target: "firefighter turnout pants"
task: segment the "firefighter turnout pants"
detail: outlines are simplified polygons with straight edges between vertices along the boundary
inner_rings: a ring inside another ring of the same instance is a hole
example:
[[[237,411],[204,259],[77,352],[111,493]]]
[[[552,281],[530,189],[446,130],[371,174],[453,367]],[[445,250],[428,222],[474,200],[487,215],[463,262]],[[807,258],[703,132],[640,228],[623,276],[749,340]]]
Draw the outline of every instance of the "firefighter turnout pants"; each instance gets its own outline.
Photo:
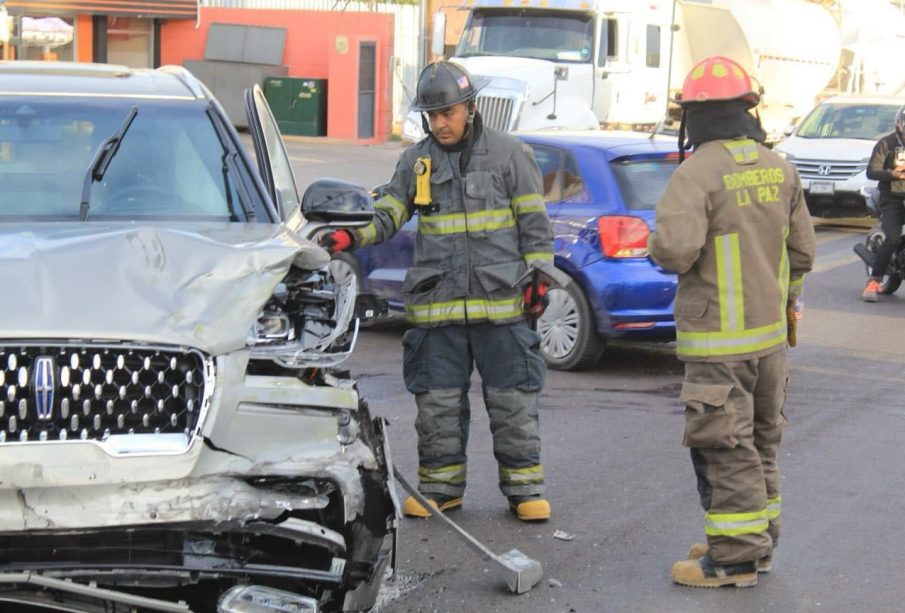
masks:
[[[419,489],[422,493],[458,497],[463,496],[466,486],[466,447],[469,433],[470,409],[468,394],[472,371],[475,364],[481,377],[484,402],[490,419],[494,455],[498,463],[499,485],[504,496],[525,496],[544,493],[544,474],[540,459],[540,445],[538,398],[544,383],[545,365],[539,351],[540,337],[523,322],[501,325],[483,323],[409,329],[403,337],[404,355],[403,365],[406,388],[415,395],[417,407],[416,429],[418,437],[419,469]]]
[[[685,379],[680,397],[685,406],[686,427],[683,444],[690,449],[702,506],[705,512],[705,528],[711,558],[718,566],[756,560],[772,552],[780,535],[780,476],[777,458],[786,419],[783,413],[787,382],[786,349],[782,348],[763,357],[733,362],[685,362]]]

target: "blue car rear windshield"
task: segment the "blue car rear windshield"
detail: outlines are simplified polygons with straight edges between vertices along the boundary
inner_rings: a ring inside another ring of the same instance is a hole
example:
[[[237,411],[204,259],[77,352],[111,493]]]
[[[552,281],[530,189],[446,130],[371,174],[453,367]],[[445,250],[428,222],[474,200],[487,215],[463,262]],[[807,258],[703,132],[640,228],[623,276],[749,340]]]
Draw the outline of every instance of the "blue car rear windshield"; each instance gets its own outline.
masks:
[[[222,220],[234,219],[233,209],[239,205],[233,180],[224,170],[225,151],[203,103],[180,101],[78,97],[0,96],[0,219],[61,220],[78,218],[84,178],[95,153],[103,141],[118,131],[134,106],[138,112],[102,179],[93,183],[90,199],[90,219],[199,219]]]
[[[662,196],[671,176],[678,166],[678,161],[673,159],[656,159],[654,160],[640,160],[614,161],[610,165],[625,202],[627,208],[634,210],[653,210]]]

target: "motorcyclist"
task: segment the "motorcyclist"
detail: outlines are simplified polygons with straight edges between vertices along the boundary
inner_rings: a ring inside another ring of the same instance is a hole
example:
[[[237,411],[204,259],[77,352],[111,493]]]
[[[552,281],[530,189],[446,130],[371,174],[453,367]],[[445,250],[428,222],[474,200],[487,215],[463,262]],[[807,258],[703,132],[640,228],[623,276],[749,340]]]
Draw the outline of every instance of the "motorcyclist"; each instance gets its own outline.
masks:
[[[468,391],[474,365],[481,375],[484,400],[489,415],[500,488],[512,509],[522,521],[548,520],[551,508],[544,496],[544,473],[540,458],[538,399],[545,378],[545,365],[539,353],[540,338],[525,322],[543,313],[545,286],[531,280],[529,272],[552,264],[552,232],[546,212],[540,173],[529,147],[508,134],[484,127],[475,102],[478,87],[463,66],[442,60],[426,67],[419,77],[415,107],[422,112],[428,137],[402,153],[393,177],[375,204],[375,220],[354,233],[337,229],[322,240],[332,252],[387,241],[417,212],[419,218],[413,265],[407,272],[404,286],[406,317],[414,326],[403,335],[405,385],[416,399],[420,490],[439,511],[461,507],[466,485],[466,448],[470,417]],[[404,502],[403,512],[408,516],[427,517],[431,514],[412,497]]]
[[[877,250],[868,282],[862,293],[862,300],[869,302],[877,302],[883,288],[883,281],[889,262],[902,234],[902,226],[905,221],[905,105],[896,113],[893,131],[879,139],[874,148],[867,168],[867,178],[878,181],[879,201],[879,215],[885,239]]]

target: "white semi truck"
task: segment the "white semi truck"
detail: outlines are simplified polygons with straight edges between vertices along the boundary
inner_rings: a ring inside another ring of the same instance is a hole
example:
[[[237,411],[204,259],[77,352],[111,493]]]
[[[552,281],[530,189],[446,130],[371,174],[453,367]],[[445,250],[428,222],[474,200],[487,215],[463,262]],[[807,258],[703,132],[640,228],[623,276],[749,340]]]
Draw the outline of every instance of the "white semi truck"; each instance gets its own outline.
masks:
[[[837,3],[793,0],[466,0],[467,20],[453,59],[463,65],[475,76],[490,79],[478,96],[478,106],[487,125],[503,130],[526,130],[550,128],[595,129],[602,125],[626,127],[654,126],[666,118],[668,99],[681,89],[685,75],[694,63],[712,54],[726,55],[741,63],[763,84],[765,95],[761,113],[767,131],[776,137],[795,119],[807,111],[838,69],[841,46],[840,26],[833,13]],[[403,129],[403,140],[414,141],[423,136],[420,115],[410,112]]]

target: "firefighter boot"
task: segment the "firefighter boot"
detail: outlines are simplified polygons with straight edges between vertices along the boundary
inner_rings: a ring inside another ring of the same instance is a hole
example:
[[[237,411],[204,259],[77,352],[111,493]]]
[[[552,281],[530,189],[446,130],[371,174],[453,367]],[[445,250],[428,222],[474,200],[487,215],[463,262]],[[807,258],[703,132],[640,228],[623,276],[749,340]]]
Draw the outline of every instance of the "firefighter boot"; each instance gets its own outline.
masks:
[[[451,497],[439,495],[425,496],[430,506],[442,512],[445,511],[461,508],[463,501],[463,497]],[[418,502],[415,498],[410,496],[404,501],[403,508],[403,514],[408,517],[427,518],[432,514]]]
[[[690,549],[688,555],[688,559],[693,560],[699,559],[708,554],[709,546],[705,543],[695,543]],[[757,560],[757,573],[768,573],[772,571],[772,553],[770,553]]]
[[[538,494],[533,496],[512,496],[508,497],[510,509],[516,514],[519,519],[526,522],[541,521],[548,520],[551,516],[551,508],[549,502]]]
[[[715,565],[708,555],[701,558],[677,561],[672,568],[671,575],[674,582],[685,586],[711,588],[724,586],[751,587],[757,585],[758,579],[756,561],[726,565]]]

